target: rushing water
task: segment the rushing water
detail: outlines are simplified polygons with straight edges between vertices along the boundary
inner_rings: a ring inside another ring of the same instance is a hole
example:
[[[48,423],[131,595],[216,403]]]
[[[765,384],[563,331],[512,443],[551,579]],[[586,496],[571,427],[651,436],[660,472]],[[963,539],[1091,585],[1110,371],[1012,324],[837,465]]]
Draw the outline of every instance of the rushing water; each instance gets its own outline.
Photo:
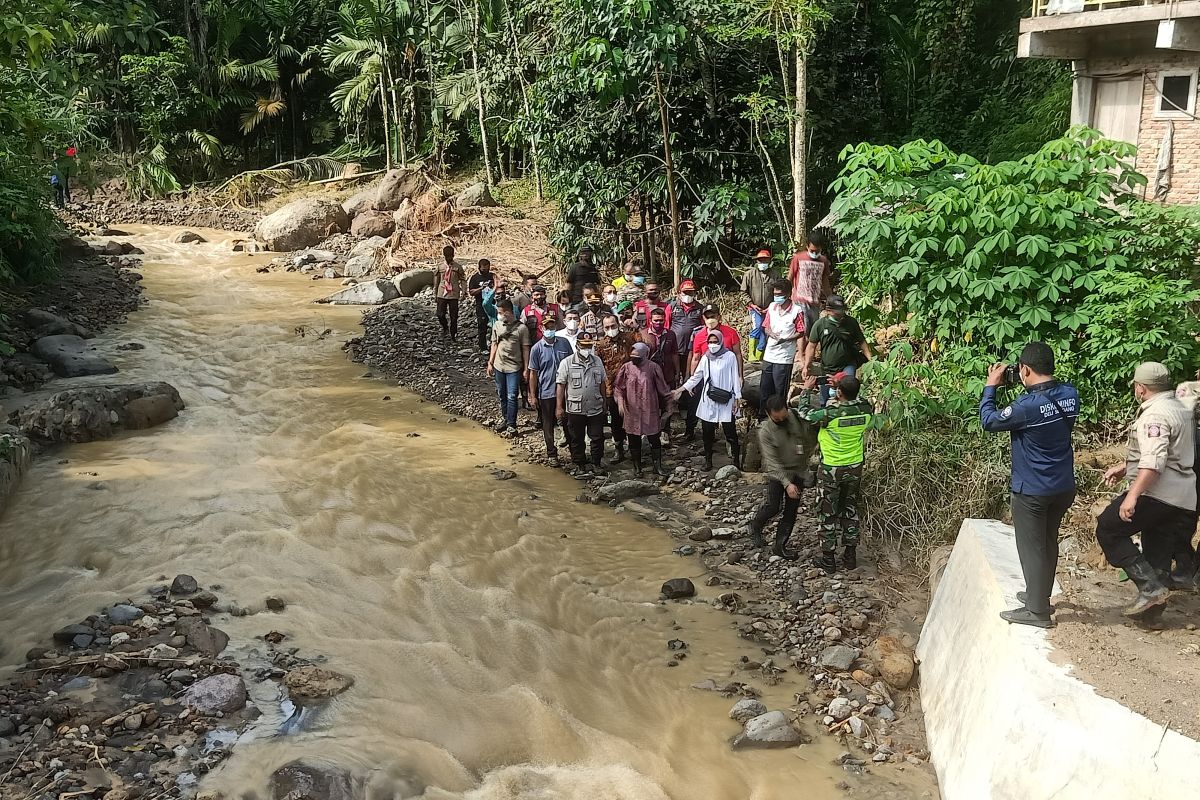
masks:
[[[781,751],[732,754],[726,741],[738,728],[725,716],[733,701],[688,687],[704,677],[726,678],[741,655],[762,656],[732,629],[733,618],[708,606],[654,603],[663,579],[698,573],[697,561],[674,556],[668,535],[607,508],[574,503],[579,485],[560,472],[519,464],[517,480],[499,482],[477,464],[510,466],[503,442],[398,388],[368,377],[342,356],[339,344],[355,333],[359,311],[310,304],[337,285],[286,273],[254,274],[264,257],[231,253],[215,231],[208,245],[168,245],[170,230],[134,228],[147,256],[143,271],[149,304],[98,345],[121,368],[120,381],[166,380],[178,387],[189,408],[160,429],[74,447],[36,463],[0,524],[0,663],[10,665],[52,631],[124,596],[139,596],[160,577],[186,571],[257,614],[216,618],[240,652],[263,644],[254,638],[278,628],[306,655],[326,654],[329,666],[356,677],[356,686],[288,734],[271,733],[243,745],[203,786],[232,793],[263,790],[271,770],[296,757],[321,757],[369,774],[381,797],[746,799],[842,797],[837,781],[860,785],[859,797],[918,797],[929,789],[925,778],[887,767],[882,778],[855,779],[831,763],[838,746],[822,736],[811,746]],[[772,708],[783,708],[804,685],[791,673],[763,699]],[[666,641],[676,637],[690,642],[690,657],[669,669]],[[260,611],[268,594],[288,601],[282,615]],[[296,335],[298,326],[334,330],[326,339]],[[146,345],[142,351],[117,351],[128,340]],[[274,701],[271,683],[255,692]]]

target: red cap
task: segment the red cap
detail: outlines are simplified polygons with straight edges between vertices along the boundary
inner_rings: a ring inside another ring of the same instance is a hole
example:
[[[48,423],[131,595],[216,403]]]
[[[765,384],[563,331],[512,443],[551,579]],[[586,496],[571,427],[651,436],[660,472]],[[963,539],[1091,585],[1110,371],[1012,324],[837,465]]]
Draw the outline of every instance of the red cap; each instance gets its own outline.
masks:
[[[756,254],[756,259],[762,259],[764,258],[769,259],[772,257],[772,253],[767,249],[762,249]]]
[[[847,377],[847,373],[844,371],[839,371],[829,378],[829,384],[834,385],[840,382],[843,378]]]
[[[690,279],[685,279],[680,285],[680,291],[694,291],[696,288],[694,281]]]

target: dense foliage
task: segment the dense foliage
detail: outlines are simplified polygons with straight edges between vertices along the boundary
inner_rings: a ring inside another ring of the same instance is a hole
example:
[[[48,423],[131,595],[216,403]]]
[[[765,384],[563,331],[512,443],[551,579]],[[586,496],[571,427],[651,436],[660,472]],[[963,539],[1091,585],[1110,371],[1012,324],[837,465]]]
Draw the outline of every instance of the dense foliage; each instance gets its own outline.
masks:
[[[1131,168],[1132,145],[1105,140],[1094,130],[1076,129],[1022,159],[987,165],[936,142],[916,140],[898,147],[861,145],[846,148],[843,175],[835,182],[838,229],[856,243],[841,270],[876,324],[906,324],[908,341],[876,368],[902,420],[919,421],[932,415],[971,416],[988,362],[1013,360],[1024,343],[1037,338],[1054,346],[1065,377],[1073,379],[1087,399],[1086,412],[1091,419],[1123,414],[1132,367],[1144,360],[1163,361],[1178,375],[1191,374],[1200,360],[1196,251],[1200,246],[1200,216],[1194,208],[1166,207],[1141,201],[1133,190],[1147,182]]]

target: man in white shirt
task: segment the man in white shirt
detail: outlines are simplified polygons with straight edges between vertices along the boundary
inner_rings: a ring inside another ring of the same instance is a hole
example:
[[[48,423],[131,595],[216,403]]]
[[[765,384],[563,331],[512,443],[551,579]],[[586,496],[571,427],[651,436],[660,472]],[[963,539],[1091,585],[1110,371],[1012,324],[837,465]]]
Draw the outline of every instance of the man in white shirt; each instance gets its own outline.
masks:
[[[804,338],[806,330],[804,311],[800,306],[792,301],[792,283],[786,279],[779,279],[772,284],[772,301],[764,314],[763,331],[767,338],[767,344],[763,354],[763,368],[760,383],[760,392],[758,416],[760,420],[766,417],[767,402],[773,395],[781,395],[786,401],[790,385],[799,341]]]
[[[565,313],[563,329],[559,331],[558,337],[568,342],[573,352],[577,350],[577,338],[580,332],[580,315],[578,311],[574,310],[570,310]]]

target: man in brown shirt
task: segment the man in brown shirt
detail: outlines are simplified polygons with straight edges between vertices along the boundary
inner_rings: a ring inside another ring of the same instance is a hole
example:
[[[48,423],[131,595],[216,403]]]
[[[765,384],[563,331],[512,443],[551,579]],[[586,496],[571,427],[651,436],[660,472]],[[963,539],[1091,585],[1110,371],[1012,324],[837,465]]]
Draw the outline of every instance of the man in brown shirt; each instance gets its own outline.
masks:
[[[608,463],[613,464],[621,463],[626,458],[626,439],[621,412],[613,396],[613,382],[620,368],[631,360],[633,344],[637,341],[637,335],[621,326],[619,319],[615,314],[607,313],[602,318],[602,335],[596,345],[595,349],[605,368],[606,376],[604,387],[604,394],[608,408],[610,427],[617,455]]]
[[[1160,615],[1170,593],[1159,572],[1146,556],[1167,552],[1167,569],[1174,544],[1185,535],[1190,544],[1197,501],[1194,468],[1195,430],[1192,413],[1176,398],[1168,369],[1162,363],[1146,362],[1136,368],[1132,383],[1134,395],[1140,404],[1138,415],[1130,426],[1127,459],[1105,472],[1105,481],[1113,486],[1125,478],[1131,482],[1127,491],[1117,496],[1097,519],[1097,539],[1109,563],[1124,570],[1138,587],[1137,599],[1122,612],[1127,616],[1145,619]],[[1142,535],[1143,551],[1139,551],[1130,538],[1137,533]]]

